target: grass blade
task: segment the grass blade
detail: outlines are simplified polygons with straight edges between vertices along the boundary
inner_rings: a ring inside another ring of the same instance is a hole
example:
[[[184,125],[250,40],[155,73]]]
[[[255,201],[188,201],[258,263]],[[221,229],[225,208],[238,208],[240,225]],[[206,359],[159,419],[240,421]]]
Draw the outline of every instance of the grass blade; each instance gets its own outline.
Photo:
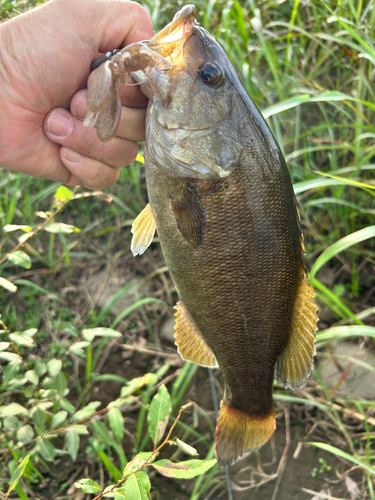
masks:
[[[375,468],[368,465],[358,458],[343,451],[331,445],[323,443],[315,442],[308,442],[305,444],[311,445],[324,450],[337,456],[345,459],[361,467],[368,472],[373,475],[375,475]]]

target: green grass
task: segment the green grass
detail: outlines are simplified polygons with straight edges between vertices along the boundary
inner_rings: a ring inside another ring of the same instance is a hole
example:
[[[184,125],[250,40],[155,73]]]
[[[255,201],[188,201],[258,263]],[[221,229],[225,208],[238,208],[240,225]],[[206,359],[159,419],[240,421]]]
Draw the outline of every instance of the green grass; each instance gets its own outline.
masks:
[[[373,82],[375,66],[375,7],[373,1],[301,2],[198,0],[199,20],[223,45],[253,100],[264,113],[286,157],[298,199],[306,245],[308,267],[326,327],[317,336],[317,349],[324,352],[331,343],[357,338],[365,339],[367,348],[374,349],[373,297],[365,299],[373,285],[375,258],[374,232],[375,194],[375,92]],[[0,275],[19,287],[14,295],[0,288],[1,316],[10,333],[37,327],[33,348],[19,345],[18,350],[28,366],[5,374],[12,383],[0,396],[0,406],[17,400],[24,404],[32,397],[39,403],[52,400],[52,407],[35,414],[29,425],[44,434],[57,412],[78,411],[97,399],[96,387],[103,383],[118,384],[119,392],[126,380],[150,371],[156,373],[167,365],[169,371],[159,376],[168,378],[174,416],[196,380],[197,367],[186,364],[181,369],[152,357],[138,356],[140,374],[109,373],[106,359],[118,343],[136,344],[144,338],[149,349],[160,350],[159,330],[176,297],[157,245],[136,261],[129,258],[131,222],[144,206],[147,198],[142,163],[137,162],[122,171],[118,183],[105,191],[113,197],[110,204],[98,197],[84,197],[82,188],[53,221],[74,225],[80,232],[57,234],[40,231],[22,248],[31,260],[30,270],[6,260],[0,266]],[[364,469],[363,491],[374,500],[373,439],[367,419],[375,404],[361,400],[353,394],[347,396],[327,390],[317,371],[309,392],[295,395],[279,390],[275,400],[316,409],[316,419],[336,425],[337,442],[311,443],[330,453],[348,469],[354,465]],[[150,448],[150,439],[145,425],[148,406],[157,386],[150,384],[135,393],[136,399],[124,411],[136,440],[126,453],[119,441],[108,433],[112,432],[105,418],[102,426],[88,426],[89,437],[78,453],[90,457],[92,479],[98,479],[100,469],[104,470],[106,482],[118,477],[125,462],[138,452]],[[6,232],[1,229],[8,224],[28,225],[35,229],[43,220],[36,213],[53,211],[56,183],[3,171],[0,175],[0,259],[17,244],[22,231]],[[81,273],[94,274],[102,270],[118,270],[131,277],[100,305],[88,298],[80,279]],[[175,428],[192,446],[198,446],[202,457],[212,458],[213,427],[201,433],[193,422],[203,417],[199,412],[192,420],[183,416]],[[40,482],[40,474],[48,475],[50,450],[42,448],[38,464],[32,457],[16,490],[19,498],[29,498],[24,486]],[[147,0],[142,3],[149,9],[156,31],[169,22],[177,10],[176,3]],[[70,354],[69,347],[83,341],[82,329],[97,327],[115,328],[123,335],[120,340],[102,337]],[[201,499],[223,478],[213,468],[191,485],[191,499]],[[17,446],[16,432],[10,419],[0,431],[1,447]],[[29,445],[10,453],[0,466],[6,464],[8,477],[14,473],[17,461],[25,457]],[[26,372],[34,371],[43,382],[17,398]],[[53,359],[62,361],[62,374],[56,386],[44,365]],[[347,425],[344,410],[351,411],[365,438],[361,442]],[[16,14],[14,3],[4,2],[0,9],[0,19]],[[110,311],[131,292],[133,299],[120,314]],[[139,297],[135,291],[137,282],[152,284],[146,297]],[[29,8],[36,3],[29,1],[16,6],[17,11]],[[61,407],[49,393],[53,389],[63,401]],[[325,279],[327,272],[334,276],[329,284]],[[0,342],[7,342],[7,335],[3,333]]]

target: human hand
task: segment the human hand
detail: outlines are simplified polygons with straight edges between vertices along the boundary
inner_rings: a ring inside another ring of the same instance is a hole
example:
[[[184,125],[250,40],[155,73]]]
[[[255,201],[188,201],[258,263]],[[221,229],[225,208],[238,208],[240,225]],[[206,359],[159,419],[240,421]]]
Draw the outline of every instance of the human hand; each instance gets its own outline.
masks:
[[[107,187],[115,183],[118,178],[118,168],[134,161],[138,151],[137,141],[144,141],[144,126],[147,101],[138,86],[124,85],[120,87],[120,97],[123,104],[120,124],[114,139],[104,145],[97,137],[95,129],[85,128],[82,123],[87,111],[86,98],[87,90],[82,90],[86,85],[91,62],[102,52],[125,46],[131,43],[151,38],[153,34],[152,23],[146,11],[138,4],[123,0],[52,0],[44,5],[6,22],[0,26],[0,127],[0,166],[12,170],[61,182],[70,186],[82,184],[87,188],[96,189]]]

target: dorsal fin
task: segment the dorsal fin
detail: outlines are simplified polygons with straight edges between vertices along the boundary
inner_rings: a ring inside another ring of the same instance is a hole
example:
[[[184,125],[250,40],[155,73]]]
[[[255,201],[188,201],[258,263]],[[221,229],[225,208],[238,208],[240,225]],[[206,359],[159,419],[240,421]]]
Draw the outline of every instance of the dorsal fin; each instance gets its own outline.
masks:
[[[178,229],[187,242],[197,245],[202,243],[205,223],[205,215],[204,210],[198,197],[191,186],[186,184],[170,198]]]
[[[156,228],[156,223],[149,202],[146,206],[133,222],[131,231],[133,234],[131,245],[131,250],[134,256],[142,254],[148,247],[151,243],[153,239]]]
[[[217,367],[218,365],[215,357],[213,353],[202,337],[194,322],[187,311],[181,301],[178,301],[175,307],[176,311],[175,315],[176,319],[175,326],[175,335],[178,351],[183,359],[187,361],[191,361],[197,364],[208,367]]]
[[[296,390],[304,386],[313,368],[313,358],[315,354],[315,349],[314,344],[318,318],[317,313],[317,307],[313,300],[315,293],[309,282],[305,273],[303,272],[301,282],[297,294],[292,316],[291,329],[286,345],[279,357],[275,369],[275,375],[278,381],[282,383],[286,388],[290,388]]]

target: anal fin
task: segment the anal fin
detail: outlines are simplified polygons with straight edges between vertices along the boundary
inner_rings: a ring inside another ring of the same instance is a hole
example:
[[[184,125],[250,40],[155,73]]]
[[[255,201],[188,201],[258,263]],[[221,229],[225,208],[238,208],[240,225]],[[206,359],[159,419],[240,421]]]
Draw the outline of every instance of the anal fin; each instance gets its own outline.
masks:
[[[202,366],[211,367],[217,367],[218,365],[215,357],[209,346],[207,345],[190,316],[181,302],[179,300],[175,307],[176,311],[175,315],[176,319],[175,326],[175,335],[178,351],[184,360],[193,362]]]
[[[133,234],[131,245],[131,250],[134,256],[143,254],[148,247],[151,243],[155,234],[156,226],[155,220],[149,203],[146,206],[133,222],[131,231]]]
[[[315,293],[309,282],[305,273],[303,273],[301,283],[298,290],[291,321],[291,329],[286,346],[278,358],[275,370],[275,375],[278,381],[282,383],[285,387],[295,390],[299,389],[304,386],[313,368],[313,358],[315,354],[315,349],[314,345],[318,319],[317,312],[317,307],[313,300]]]

